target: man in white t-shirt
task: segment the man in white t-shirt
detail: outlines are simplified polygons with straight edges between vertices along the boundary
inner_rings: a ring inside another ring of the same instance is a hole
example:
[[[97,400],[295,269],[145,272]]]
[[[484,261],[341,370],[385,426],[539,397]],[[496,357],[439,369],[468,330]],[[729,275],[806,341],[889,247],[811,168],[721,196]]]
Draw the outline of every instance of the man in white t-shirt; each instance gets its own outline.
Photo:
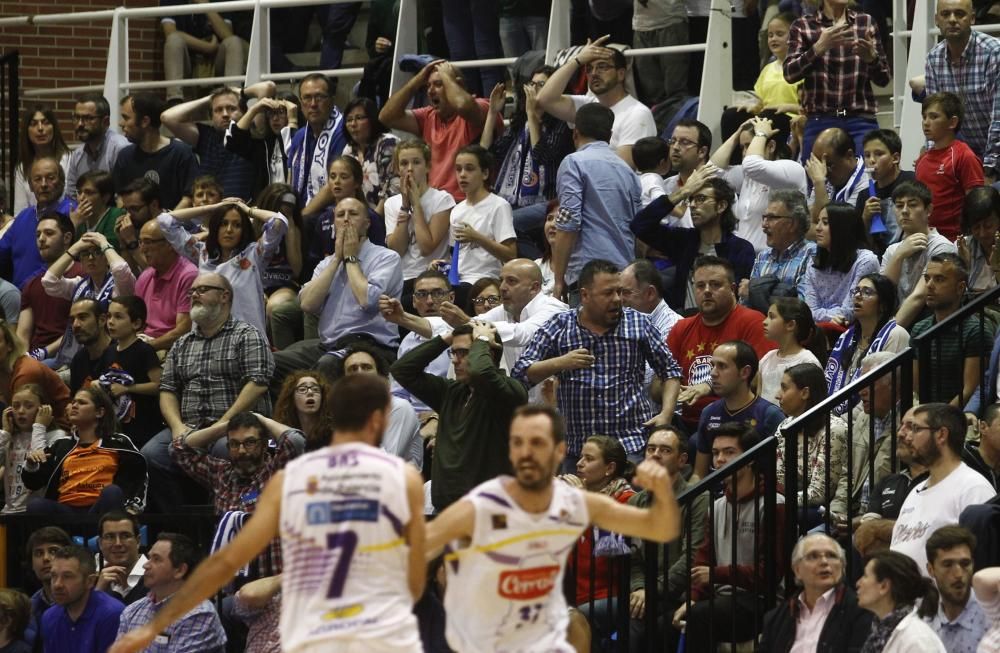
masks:
[[[959,408],[943,403],[930,403],[914,408],[912,428],[901,435],[913,452],[913,460],[929,469],[929,478],[913,489],[904,501],[894,526],[890,548],[914,559],[922,573],[927,574],[926,542],[932,533],[942,526],[958,523],[962,510],[968,506],[985,503],[995,496],[995,491],[985,478],[962,462],[961,457],[966,431],[966,418]]]
[[[568,123],[574,123],[576,112],[583,105],[592,102],[597,102],[611,109],[615,116],[610,145],[633,169],[632,145],[641,138],[656,135],[656,126],[651,110],[626,92],[625,85],[628,64],[625,56],[617,49],[603,46],[609,37],[603,37],[583,47],[578,54],[563,65],[550,76],[542,89],[538,92],[537,101],[546,112]],[[564,90],[580,68],[584,68],[587,74],[589,94],[585,95],[564,95]]]

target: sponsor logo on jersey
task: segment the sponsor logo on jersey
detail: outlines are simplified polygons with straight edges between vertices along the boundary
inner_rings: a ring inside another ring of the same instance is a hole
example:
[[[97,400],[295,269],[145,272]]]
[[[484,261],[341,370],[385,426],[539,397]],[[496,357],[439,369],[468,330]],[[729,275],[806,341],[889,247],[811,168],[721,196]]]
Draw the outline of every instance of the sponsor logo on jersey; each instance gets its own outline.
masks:
[[[491,516],[492,524],[493,529],[497,530],[502,529],[507,529],[507,524],[506,515],[502,514],[495,514]]]
[[[513,600],[531,600],[547,595],[553,590],[560,569],[558,565],[502,572],[499,577],[498,593],[501,597]]]
[[[319,485],[318,480],[315,476],[311,476],[307,478],[306,487],[306,492],[309,496],[314,494],[318,491]]]
[[[322,619],[323,621],[327,621],[343,619],[354,617],[360,614],[364,608],[363,604],[355,604],[341,607],[330,610],[323,614]]]
[[[345,499],[347,500],[311,502],[306,505],[306,513],[307,523],[311,525],[356,521],[373,522],[378,520],[380,505],[377,500],[359,499]]]

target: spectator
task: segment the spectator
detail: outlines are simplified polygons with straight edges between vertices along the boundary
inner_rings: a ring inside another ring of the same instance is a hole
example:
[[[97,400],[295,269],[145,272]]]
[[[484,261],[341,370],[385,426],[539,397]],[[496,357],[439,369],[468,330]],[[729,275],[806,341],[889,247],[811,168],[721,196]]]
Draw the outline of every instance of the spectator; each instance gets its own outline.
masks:
[[[677,174],[664,181],[664,193],[670,197],[681,188],[688,185],[691,177],[695,172],[706,166],[710,159],[712,143],[712,135],[708,126],[694,119],[681,119],[677,123],[668,142],[670,149],[670,168]],[[670,211],[672,225],[691,228],[692,224],[687,198],[696,190],[693,186],[685,198]],[[707,174],[716,172],[713,167],[703,171]]]
[[[134,180],[118,190],[120,201],[127,214],[119,218],[115,228],[121,247],[120,253],[135,270],[141,270],[147,266],[144,248],[140,248],[140,237],[141,229],[147,222],[155,222],[155,218],[161,213],[161,204],[158,184],[150,181],[143,176]]]
[[[942,653],[946,650],[933,630],[921,620],[914,607],[918,599],[924,602],[932,601],[936,592],[929,579],[921,577],[919,569],[912,559],[893,551],[875,553],[866,564],[863,577],[857,581],[858,605],[874,614],[871,632],[865,642],[862,650],[878,653]]]
[[[831,322],[843,329],[853,321],[853,290],[864,275],[878,272],[878,259],[872,251],[864,247],[867,241],[862,221],[853,204],[834,202],[821,209],[815,229],[817,247],[814,264],[807,272],[805,279],[805,299],[817,322]]]
[[[329,445],[331,430],[330,385],[324,376],[311,370],[300,370],[287,375],[275,402],[274,419],[279,423],[302,432],[305,439],[305,451],[310,452]]]
[[[785,80],[783,70],[784,62],[789,52],[789,34],[796,17],[793,13],[783,12],[771,18],[765,26],[766,45],[770,53],[774,58],[762,68],[753,89],[754,93],[758,99],[758,103],[754,108],[756,114],[769,111],[794,116],[802,113],[799,95],[803,82],[790,83]]]
[[[644,427],[669,423],[672,417],[680,384],[681,371],[662,337],[648,316],[632,309],[622,307],[620,272],[617,265],[598,259],[586,264],[580,274],[581,307],[557,314],[540,327],[512,370],[512,377],[533,386],[556,374],[561,388],[557,396],[559,410],[567,419],[567,457],[563,464],[564,471],[574,468],[586,437],[596,433],[611,434],[619,439],[634,463],[641,459],[644,440],[642,433]],[[657,394],[662,406],[656,414],[645,384],[645,366],[648,362],[663,383]],[[615,378],[617,387],[610,393],[604,379]]]
[[[348,102],[344,110],[346,129],[345,133],[346,143],[342,155],[355,158],[361,165],[364,172],[362,190],[369,206],[381,216],[385,215],[383,205],[386,199],[399,193],[401,189],[400,171],[395,164],[395,151],[400,139],[388,130],[386,126],[380,122],[378,108],[372,99],[361,97]]]
[[[265,313],[272,336],[272,343],[277,350],[294,343],[298,333],[290,332],[280,317],[283,311],[297,312],[298,322],[302,325],[302,313],[297,301],[298,283],[302,276],[304,261],[302,219],[297,204],[297,199],[290,186],[284,183],[276,183],[267,185],[256,198],[256,207],[264,211],[279,212],[287,219],[287,230],[278,248],[274,253],[262,276],[263,291],[266,297]]]
[[[107,594],[94,589],[97,575],[93,555],[83,547],[71,545],[59,549],[51,563],[51,590],[56,606],[46,612],[42,619],[42,631],[46,653],[104,653],[115,640],[124,605]]]
[[[870,186],[864,159],[856,155],[863,150],[854,144],[845,128],[833,127],[819,133],[810,158],[805,163],[806,171],[812,186],[812,192],[809,198],[810,210],[814,228],[819,219],[820,211],[832,202],[846,203],[854,206],[862,190]]]
[[[968,292],[978,294],[997,286],[997,272],[993,270],[994,247],[1000,226],[1000,191],[995,187],[981,186],[968,191],[963,206],[963,231],[966,235],[956,240],[957,250],[970,271],[970,276]]]
[[[837,651],[860,650],[869,634],[872,618],[869,612],[860,608],[856,594],[845,582],[846,559],[844,551],[834,539],[824,534],[805,535],[797,541],[792,553],[792,568],[797,584],[801,588],[792,599],[765,614],[760,646],[763,651],[824,650]]]
[[[981,4],[966,0],[939,0],[936,7],[935,22],[944,38],[928,51],[925,66],[925,87],[928,94],[950,92],[962,97],[965,116],[960,136],[982,161],[985,168],[992,168],[991,177],[996,181],[997,157],[1000,149],[996,116],[1000,105],[1000,86],[996,83],[1000,76],[1000,44],[995,37],[971,28],[976,18],[975,7]],[[953,66],[951,62],[961,62],[961,66]]]
[[[766,352],[759,360],[759,373],[754,381],[753,386],[760,397],[776,405],[779,405],[779,392],[782,376],[788,368],[801,364],[811,364],[822,369],[821,358],[825,358],[826,348],[825,338],[817,328],[807,305],[797,298],[776,298],[771,304],[764,322],[764,329],[766,337],[777,344],[777,348]]]
[[[758,358],[776,346],[765,338],[763,326],[764,315],[736,304],[736,286],[731,264],[724,258],[709,256],[698,256],[694,263],[694,281],[699,310],[696,314],[678,321],[671,330],[666,342],[682,370],[682,389],[677,401],[682,405],[682,424],[692,433],[698,426],[702,409],[717,398],[713,393],[710,378],[713,343],[741,340],[750,344]]]
[[[117,250],[120,246],[115,228],[120,218],[127,212],[113,204],[114,194],[113,180],[110,173],[98,170],[83,173],[77,180],[78,188],[76,194],[78,201],[77,210],[69,214],[77,229],[77,238],[90,231],[97,231],[104,235],[112,246]]]
[[[833,127],[841,128],[848,141],[854,141],[853,152],[861,152],[863,134],[878,127],[876,119],[877,106],[872,85],[887,86],[890,82],[889,66],[876,26],[871,16],[854,10],[838,0],[823,0],[818,11],[801,16],[790,26],[788,54],[783,63],[785,80],[790,83],[805,82],[800,90],[801,104],[807,117],[801,160],[809,162],[814,143],[823,130]]]
[[[666,181],[664,177],[671,172],[670,154],[670,147],[664,140],[657,136],[641,138],[633,147],[633,158],[636,170],[639,174],[641,190],[641,205],[644,209],[654,200],[665,194],[664,188]]]
[[[679,108],[687,93],[689,56],[686,52],[633,58],[633,69],[643,101],[653,108],[657,126],[662,128]],[[676,46],[689,44],[688,19],[685,3],[680,0],[662,0],[650,3],[641,1],[633,3],[632,24],[632,45],[636,48]]]
[[[502,301],[499,288],[500,284],[500,280],[489,277],[483,277],[471,285],[468,294],[468,300],[465,306],[466,313],[470,313],[477,317],[501,305]]]
[[[302,206],[308,205],[327,181],[327,174],[333,159],[341,154],[346,142],[343,116],[333,102],[334,88],[329,78],[320,73],[313,73],[301,79],[299,87],[299,98],[306,123],[295,132],[287,153],[291,176],[291,184]]]
[[[66,432],[53,423],[52,407],[46,403],[44,392],[37,384],[27,383],[18,387],[11,398],[10,406],[4,409],[2,429],[0,433],[0,466],[3,470],[3,485],[5,501],[1,514],[23,513],[29,499],[39,495],[28,490],[22,479],[22,472],[30,453],[46,449],[57,439],[68,437]]]
[[[191,147],[183,141],[168,139],[160,134],[162,103],[157,97],[142,92],[124,97],[121,103],[121,130],[131,143],[121,151],[112,171],[116,190],[122,196],[128,185],[138,178],[144,178],[158,185],[160,205],[167,209],[186,206],[191,202],[191,186],[198,169],[197,161]]]
[[[177,340],[166,355],[160,386],[160,410],[168,428],[154,436],[142,449],[157,491],[153,498],[160,509],[169,509],[184,502],[179,488],[180,469],[170,460],[170,442],[189,430],[228,420],[234,415],[255,408],[260,413],[270,413],[270,400],[265,391],[274,373],[274,362],[266,341],[257,329],[232,317],[231,310],[233,292],[228,280],[220,274],[204,273],[195,279],[190,290],[192,330]]]
[[[683,311],[697,308],[692,266],[699,255],[715,255],[732,263],[737,277],[741,282],[749,278],[754,260],[753,246],[747,241],[735,235],[736,220],[733,210],[736,199],[732,190],[722,179],[710,178],[701,183],[703,172],[697,171],[690,176],[685,186],[691,193],[688,200],[693,227],[661,226],[661,219],[678,191],[656,203],[656,207],[641,210],[629,226],[637,238],[665,255],[673,263],[674,281],[668,298],[672,306]]]
[[[911,295],[921,280],[928,261],[937,254],[956,253],[956,245],[929,225],[929,216],[933,213],[931,192],[921,181],[903,181],[897,185],[892,195],[896,215],[901,231],[900,242],[890,245],[883,255],[881,270],[897,287],[900,303]]]
[[[26,640],[26,629],[30,623],[31,613],[31,603],[29,598],[20,591],[12,589],[1,589],[0,595],[0,642],[4,642],[0,648],[6,653],[31,653],[32,649]]]
[[[87,173],[98,172],[111,173],[119,153],[129,144],[129,140],[116,131],[110,129],[110,107],[106,98],[99,94],[84,94],[77,100],[72,118],[75,125],[75,135],[80,142],[79,146],[71,153],[66,171],[66,192],[69,197],[76,197],[81,177]],[[113,180],[111,184],[113,193]]]
[[[288,177],[289,164],[288,153],[292,133],[298,128],[299,114],[298,100],[294,95],[287,93],[275,98],[276,88],[273,82],[261,82],[243,90],[245,95],[259,98],[241,116],[229,123],[223,138],[223,144],[227,151],[240,157],[248,162],[253,172],[251,188],[252,196],[257,197],[262,190],[272,183],[285,183]]]
[[[612,153],[609,145],[615,116],[610,109],[598,103],[588,103],[573,112],[575,123],[573,135],[577,151],[565,158],[560,165],[557,180],[559,190],[560,212],[556,222],[557,235],[552,246],[552,268],[555,281],[552,296],[562,299],[568,290],[575,292],[581,271],[587,261],[601,258],[623,267],[634,257],[634,237],[627,227],[640,207],[641,190],[637,176]]]
[[[984,184],[982,164],[968,145],[956,139],[956,133],[962,125],[964,110],[962,100],[955,94],[944,92],[928,96],[923,102],[922,109],[924,136],[932,144],[917,160],[915,168],[916,179],[929,187],[935,203],[930,215],[930,224],[949,240],[954,241],[961,233],[962,206],[966,195],[971,189]]]
[[[543,229],[543,239],[541,256],[534,260],[542,272],[543,280],[543,293],[551,297],[554,286],[554,274],[551,267],[552,259],[552,247],[558,232],[555,223],[559,214],[559,200],[555,199],[550,201],[546,206],[546,214]]]
[[[915,174],[911,171],[903,171],[899,168],[902,145],[899,135],[894,131],[886,129],[877,129],[867,133],[863,140],[863,156],[869,178],[875,183],[875,195],[871,196],[871,188],[861,190],[858,195],[857,206],[876,250],[880,254],[889,245],[899,240],[901,236],[899,222],[895,210],[893,195],[897,187],[904,182],[915,181]],[[873,219],[876,214],[880,215],[886,230],[883,234],[871,233]]]
[[[907,555],[916,561],[922,570],[929,569],[925,545],[931,533],[941,526],[957,523],[962,510],[969,505],[982,504],[994,497],[997,493],[987,480],[963,463],[961,459],[965,436],[965,417],[959,409],[945,404],[923,404],[913,412],[913,427],[907,434],[909,440],[908,444],[914,451],[913,459],[928,468],[930,477],[905,499],[893,529],[891,549]]]
[[[134,603],[146,595],[149,588],[142,583],[144,567],[148,558],[139,552],[140,536],[140,528],[138,520],[134,515],[124,511],[114,510],[101,515],[98,524],[99,559],[101,563],[96,582],[95,589],[107,593],[127,605]]]
[[[16,326],[19,320],[21,301],[21,293],[15,286],[5,279],[0,278],[0,316],[7,321]]]
[[[861,278],[851,292],[853,303],[853,321],[844,333],[839,336],[831,352],[825,369],[831,395],[858,378],[860,374],[861,362],[868,354],[885,351],[895,354],[907,348],[909,344],[909,333],[893,319],[897,305],[896,288],[889,278],[880,274],[868,274]],[[843,405],[835,409],[835,413],[840,413],[850,406]]]
[[[124,609],[117,634],[122,635],[149,622],[158,607],[177,592],[203,557],[195,544],[188,536],[174,533],[161,532],[149,552],[149,558],[144,566],[143,582],[149,594]],[[167,639],[170,651],[195,650],[210,653],[223,653],[227,638],[215,608],[210,601],[206,600],[177,620],[158,636]]]
[[[249,34],[235,34],[232,14],[221,14],[216,11],[203,14],[164,16],[160,24],[164,37],[163,53],[164,79],[171,81],[190,78],[193,72],[192,55],[204,59],[211,71],[207,76],[243,76],[246,70],[247,42]],[[167,87],[168,105],[183,102],[184,94],[181,86]],[[182,6],[188,3],[183,0],[167,0],[163,5]]]
[[[738,423],[754,429],[763,437],[771,437],[784,418],[782,412],[771,402],[752,392],[752,383],[758,372],[758,361],[756,353],[750,345],[740,340],[722,342],[712,350],[710,376],[713,396],[720,397],[702,410],[697,431],[689,444],[689,450],[696,452],[694,475],[702,479],[709,473],[712,448],[713,433],[725,423]]]
[[[431,497],[435,510],[440,512],[463,496],[468,490],[485,480],[510,471],[510,466],[506,434],[514,409],[528,400],[523,384],[507,376],[498,368],[503,347],[493,327],[481,321],[455,328],[451,334],[437,336],[403,355],[391,368],[392,377],[404,388],[436,411],[439,417],[432,464]],[[426,372],[425,368],[446,350],[450,353],[455,369],[455,381]]]
[[[92,298],[85,298],[76,301],[71,307],[70,318],[74,339],[81,347],[73,358],[70,364],[70,390],[73,394],[83,386],[89,386],[99,379],[103,371],[102,358],[111,341],[107,331],[107,306]]]
[[[514,2],[501,3],[499,20],[501,41],[504,57],[516,57],[528,51],[545,50],[548,34],[548,26],[551,9],[551,0],[543,0],[539,2],[531,2],[527,0],[514,0]]]
[[[630,263],[621,273],[623,305],[650,316],[651,321],[665,340],[674,325],[683,318],[668,306],[664,299],[663,279],[659,271],[648,259],[639,258]]]
[[[1000,615],[997,610],[1000,606],[1000,566],[981,569],[974,574],[972,582],[977,601],[980,605],[989,622],[989,628],[980,642],[979,651],[989,651],[996,648],[1000,641]]]
[[[20,289],[24,289],[28,280],[44,270],[46,265],[35,245],[37,227],[40,219],[54,214],[69,215],[75,208],[75,203],[69,198],[64,196],[64,174],[56,159],[49,157],[40,157],[35,159],[30,169],[30,184],[37,203],[19,212],[13,223],[0,240],[0,268],[7,271],[3,274]]]
[[[474,96],[466,86],[461,72],[445,60],[435,60],[426,66],[399,90],[388,98],[379,115],[380,121],[390,129],[408,132],[424,140],[434,153],[429,175],[429,185],[450,193],[456,201],[464,200],[465,194],[459,187],[453,164],[458,150],[475,140],[481,134],[489,106],[489,101]],[[430,105],[415,109],[407,108],[414,96],[425,87]]]
[[[232,304],[233,318],[251,324],[266,338],[266,328],[262,278],[274,253],[278,248],[288,228],[288,219],[282,214],[248,206],[238,199],[229,199],[220,203],[202,208],[181,209],[159,215],[157,221],[166,240],[177,252],[197,264],[200,273],[216,273],[227,278],[233,290]],[[207,237],[203,240],[185,230],[184,223],[204,211],[210,213]],[[261,224],[260,235],[256,240],[255,219]]]
[[[876,484],[870,499],[867,513],[855,519],[855,527],[862,523],[879,518],[895,521],[905,499],[914,488],[928,477],[927,467],[914,460],[914,452],[910,445],[910,437],[906,434],[912,431],[914,410],[919,406],[912,406],[902,417],[897,434],[897,459],[900,464],[900,471],[886,476]]]
[[[981,323],[979,316],[972,315],[939,336],[934,345],[937,362],[934,371],[934,378],[930,385],[932,398],[963,407],[973,395],[982,375],[981,363],[995,331],[992,322]],[[932,315],[916,323],[911,330],[912,338],[920,335],[960,309],[967,283],[968,273],[962,260],[955,254],[940,254],[931,258],[925,270],[923,280],[927,290],[925,303]],[[914,387],[918,387],[919,379],[914,376]]]
[[[40,386],[52,405],[53,415],[58,423],[63,424],[65,409],[69,399],[68,389],[57,374],[45,365],[27,354],[24,343],[14,332],[10,324],[0,321],[0,400],[9,405],[16,389],[27,383],[34,383]]]
[[[30,562],[32,573],[41,586],[31,597],[31,618],[26,634],[26,639],[33,644],[35,652],[43,649],[42,617],[55,602],[51,589],[51,564],[59,550],[72,544],[69,535],[59,527],[45,526],[31,533],[25,547],[26,557]]]
[[[144,301],[148,310],[145,328],[142,333],[156,351],[166,351],[183,335],[191,330],[191,301],[189,293],[192,283],[198,275],[198,269],[191,261],[181,256],[167,241],[157,220],[150,220],[142,226],[138,243],[149,266],[139,275],[135,285],[135,294]]]
[[[760,628],[758,621],[763,615],[759,608],[766,584],[765,571],[769,563],[782,570],[784,549],[781,543],[784,519],[784,499],[780,494],[776,496],[775,523],[766,523],[763,512],[763,484],[754,465],[747,465],[723,480],[726,494],[716,500],[702,543],[697,543],[691,571],[690,608],[685,602],[674,612],[673,621],[675,627],[686,618],[686,651],[709,651],[709,641],[743,641],[753,638]],[[754,429],[743,424],[724,424],[714,430],[711,445],[715,468],[720,469],[756,445],[763,439]],[[713,624],[726,623],[720,632],[712,633]],[[734,626],[730,629],[727,622],[735,616]],[[774,537],[773,545],[765,533]],[[715,586],[709,585],[710,579],[714,580]]]
[[[20,131],[19,150],[17,157],[18,164],[15,169],[14,197],[13,210],[15,216],[38,203],[37,190],[31,185],[34,162],[38,159],[50,158],[57,162],[60,169],[60,178],[64,181],[70,157],[69,150],[64,140],[53,110],[41,105],[36,105],[25,112]]]
[[[281,646],[279,624],[281,601],[281,576],[271,576],[252,581],[242,586],[234,596],[233,614],[248,625],[246,653],[281,653]]]
[[[798,191],[788,190],[776,190],[769,193],[767,208],[761,217],[767,247],[756,255],[749,282],[739,284],[739,297],[743,303],[759,311],[767,310],[772,296],[787,296],[795,294],[802,300],[805,296],[805,278],[816,251],[815,242],[805,239],[810,227],[809,211],[804,195]]]
[[[626,91],[625,82],[628,70],[627,60],[619,50],[604,46],[609,39],[605,36],[588,43],[551,75],[537,94],[537,100],[542,109],[560,120],[571,124],[576,123],[575,131],[579,131],[580,118],[576,114],[585,104],[598,103],[613,113],[607,135],[602,138],[629,166],[633,166],[631,149],[634,143],[643,137],[656,135],[656,125],[651,111]],[[577,75],[580,68],[586,69],[589,95],[565,95],[564,91],[571,80]],[[578,150],[582,143],[576,143]]]
[[[938,590],[939,601],[935,612],[930,604],[921,607],[922,616],[935,632],[948,651],[975,651],[989,625],[979,603],[972,599],[973,553],[976,547],[976,537],[965,528],[954,526],[943,526],[932,533],[926,542],[927,569]]]
[[[503,53],[499,28],[499,7],[497,3],[487,0],[442,0],[441,6],[445,39],[451,56],[456,60],[492,59],[500,57]],[[502,80],[502,68],[497,67],[468,68],[468,87],[471,93],[483,95],[489,89]]]

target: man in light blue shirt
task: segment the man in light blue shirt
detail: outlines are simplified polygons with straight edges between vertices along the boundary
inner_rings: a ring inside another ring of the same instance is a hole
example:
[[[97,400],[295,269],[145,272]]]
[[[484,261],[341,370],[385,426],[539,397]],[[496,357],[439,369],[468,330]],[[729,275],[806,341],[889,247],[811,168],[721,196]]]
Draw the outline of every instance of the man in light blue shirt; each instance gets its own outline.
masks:
[[[973,555],[976,545],[976,535],[961,526],[954,525],[939,528],[930,535],[925,545],[927,572],[935,581],[940,597],[936,613],[923,618],[937,634],[949,653],[975,653],[981,639],[991,624],[976,599],[971,595],[974,566]]]
[[[111,172],[120,151],[129,145],[128,138],[110,129],[110,107],[108,101],[99,93],[83,95],[77,100],[72,117],[75,129],[74,133],[81,144],[71,153],[66,173],[66,196],[75,199],[77,191],[77,181],[82,174],[96,170]]]
[[[580,107],[576,113],[573,137],[577,151],[563,160],[557,173],[557,186],[559,190],[560,210],[556,223],[557,233],[552,249],[552,266],[555,282],[552,296],[561,298],[574,287],[584,264],[593,259],[605,259],[624,269],[634,258],[634,237],[628,226],[641,206],[641,189],[638,176],[609,146],[614,119],[613,111],[597,103],[591,103]]]

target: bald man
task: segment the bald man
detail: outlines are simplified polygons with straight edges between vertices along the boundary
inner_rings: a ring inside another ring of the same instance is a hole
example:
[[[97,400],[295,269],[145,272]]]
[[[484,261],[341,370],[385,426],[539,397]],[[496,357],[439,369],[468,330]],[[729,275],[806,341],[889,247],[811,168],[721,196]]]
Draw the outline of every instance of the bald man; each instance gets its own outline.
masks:
[[[140,231],[139,248],[148,265],[138,277],[134,293],[145,302],[147,309],[147,323],[144,333],[148,342],[157,350],[167,350],[181,336],[191,330],[190,310],[191,302],[188,292],[198,273],[197,267],[185,257],[179,256],[176,251],[165,239],[156,219],[145,222]]]
[[[818,221],[820,211],[830,202],[846,202],[854,206],[861,191],[869,188],[869,178],[865,168],[864,159],[857,155],[855,143],[848,132],[838,126],[821,131],[813,146],[811,155],[805,166],[808,175],[813,185],[813,190],[809,200],[811,216],[814,224]]]

